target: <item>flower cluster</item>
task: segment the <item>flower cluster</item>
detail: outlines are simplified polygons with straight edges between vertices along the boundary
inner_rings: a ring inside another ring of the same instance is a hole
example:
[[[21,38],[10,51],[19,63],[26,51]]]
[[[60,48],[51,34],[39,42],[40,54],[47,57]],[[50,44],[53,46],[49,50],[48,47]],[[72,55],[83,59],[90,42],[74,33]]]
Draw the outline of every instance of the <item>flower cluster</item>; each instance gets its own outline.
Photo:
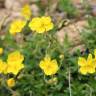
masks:
[[[44,16],[40,17],[35,17],[31,19],[33,20],[29,21],[29,24],[28,25],[31,30],[36,32],[39,33],[43,33],[49,31],[53,29],[54,25],[51,19],[51,17],[47,16]],[[32,14],[31,11],[31,10],[29,5],[26,5],[22,8],[21,13],[21,14],[26,20],[23,20],[19,19],[15,20],[11,23],[10,28],[9,30],[10,34],[15,35],[17,33],[21,32],[23,28],[24,28],[27,23],[27,20],[31,20],[30,19]]]
[[[91,73],[89,74],[95,73],[96,65],[96,49],[94,52],[95,58],[92,57],[92,54],[89,54],[87,60],[83,57],[79,57],[78,64],[80,66],[79,71],[81,74],[85,75],[89,73]]]
[[[23,65],[24,56],[18,51],[16,51],[8,55],[7,63],[8,67],[7,69],[7,73],[14,73],[12,74],[17,75],[19,71],[23,68],[24,68],[24,63]]]
[[[30,29],[37,32],[38,33],[43,33],[48,31],[52,29],[53,29],[54,26],[50,17],[44,16],[43,17],[39,18],[41,17],[37,17],[33,18],[29,24]]]
[[[31,15],[31,10],[29,5],[25,5],[21,10],[21,15],[27,20],[25,20],[17,19],[12,22],[10,26],[9,32],[11,33],[9,34],[15,35],[16,33],[20,33],[25,26],[27,22],[28,21],[25,21],[30,19]]]
[[[0,73],[6,74],[11,73],[15,75],[17,75],[20,70],[24,68],[23,59],[24,61],[24,57],[19,51],[15,51],[11,53],[8,55],[8,57],[7,62],[5,62],[2,60],[0,60]]]
[[[53,75],[57,73],[55,72],[57,72],[59,68],[56,60],[54,59],[55,60],[50,60],[52,59],[48,56],[47,56],[43,59],[45,60],[41,60],[39,65],[42,70],[44,71],[45,75]]]

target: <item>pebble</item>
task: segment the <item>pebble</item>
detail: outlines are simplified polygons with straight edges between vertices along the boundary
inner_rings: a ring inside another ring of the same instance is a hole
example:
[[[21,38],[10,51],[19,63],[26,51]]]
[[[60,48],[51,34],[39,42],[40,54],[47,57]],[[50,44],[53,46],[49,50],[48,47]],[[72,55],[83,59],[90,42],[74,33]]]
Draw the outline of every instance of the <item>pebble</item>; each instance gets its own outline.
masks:
[[[37,5],[35,4],[33,4],[30,6],[32,11],[32,15],[37,16],[39,15],[39,9]]]
[[[92,15],[95,16],[96,16],[96,5],[92,7]]]

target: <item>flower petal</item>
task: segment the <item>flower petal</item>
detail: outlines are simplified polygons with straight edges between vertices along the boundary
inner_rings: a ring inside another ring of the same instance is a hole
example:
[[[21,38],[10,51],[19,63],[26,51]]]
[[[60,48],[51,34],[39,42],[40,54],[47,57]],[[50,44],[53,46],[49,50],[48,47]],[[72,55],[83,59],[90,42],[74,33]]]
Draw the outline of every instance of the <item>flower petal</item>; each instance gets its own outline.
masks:
[[[93,61],[92,54],[89,54],[87,60],[87,64],[90,65],[94,62]]]
[[[86,66],[87,64],[87,62],[85,58],[81,57],[79,57],[78,64],[80,66]]]
[[[79,72],[84,75],[85,75],[89,72],[88,71],[86,67],[80,67]]]

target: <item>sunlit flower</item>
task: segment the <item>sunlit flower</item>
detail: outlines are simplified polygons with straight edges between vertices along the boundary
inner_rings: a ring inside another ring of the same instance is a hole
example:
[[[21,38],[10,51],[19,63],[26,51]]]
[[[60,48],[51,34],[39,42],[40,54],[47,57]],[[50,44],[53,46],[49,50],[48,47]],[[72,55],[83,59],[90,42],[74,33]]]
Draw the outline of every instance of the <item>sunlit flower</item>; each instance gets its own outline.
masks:
[[[2,55],[4,50],[2,49],[4,48],[0,48],[0,55]]]
[[[15,64],[17,63],[10,63],[12,62],[8,63],[7,72],[7,73],[11,73],[15,75],[17,75],[20,71],[20,70],[24,68],[24,64],[20,63]]]
[[[12,34],[15,35],[17,33],[21,32],[24,27],[26,23],[26,21],[18,19],[16,20],[15,20],[11,23],[9,31],[11,35]]]
[[[54,26],[50,17],[44,16],[43,17],[39,18],[41,17],[36,17],[32,19],[32,20],[29,24],[29,26],[32,31],[36,31],[38,33],[43,33],[48,31],[52,29],[53,29]]]
[[[27,4],[22,8],[21,13],[21,14],[25,19],[29,20],[32,14],[30,6]]]
[[[47,56],[43,59],[45,60],[41,60],[39,65],[42,70],[44,71],[45,75],[52,75],[56,74],[59,68],[56,60],[54,59],[55,60],[50,60],[52,59],[48,56]]]
[[[24,57],[19,51],[15,51],[13,52],[8,55],[7,64],[8,65],[7,69],[7,73],[14,73],[12,74],[17,75],[18,74],[20,70],[24,68],[23,59],[24,61]]]
[[[24,57],[19,51],[15,51],[11,53],[8,55],[8,56],[7,62],[10,63],[10,62],[13,63],[19,63],[17,62],[22,63],[24,59]]]
[[[81,74],[85,75],[89,73],[91,73],[91,74],[95,72],[95,67],[96,69],[92,56],[92,54],[89,54],[87,60],[83,57],[79,57],[78,64],[80,67],[79,71],[80,71]]]
[[[0,73],[6,73],[7,65],[4,61],[0,59]]]
[[[14,78],[11,78],[7,80],[7,83],[8,87],[14,87],[15,86],[15,82]]]

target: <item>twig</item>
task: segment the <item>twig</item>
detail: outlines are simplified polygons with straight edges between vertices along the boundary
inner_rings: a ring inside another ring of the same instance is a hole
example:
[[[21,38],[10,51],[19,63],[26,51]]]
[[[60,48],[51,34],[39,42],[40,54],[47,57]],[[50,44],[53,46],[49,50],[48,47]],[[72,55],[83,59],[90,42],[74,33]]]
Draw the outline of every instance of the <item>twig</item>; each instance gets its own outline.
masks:
[[[89,95],[92,96],[93,92],[93,90],[91,86],[87,84],[85,84],[88,89],[89,87],[89,93],[90,91]]]
[[[68,78],[69,88],[69,92],[70,96],[72,96],[71,84],[71,76],[70,67],[68,71],[69,73],[68,74]]]
[[[3,25],[6,19],[8,18],[9,14],[7,15],[5,15],[0,22],[0,32],[1,30]]]

